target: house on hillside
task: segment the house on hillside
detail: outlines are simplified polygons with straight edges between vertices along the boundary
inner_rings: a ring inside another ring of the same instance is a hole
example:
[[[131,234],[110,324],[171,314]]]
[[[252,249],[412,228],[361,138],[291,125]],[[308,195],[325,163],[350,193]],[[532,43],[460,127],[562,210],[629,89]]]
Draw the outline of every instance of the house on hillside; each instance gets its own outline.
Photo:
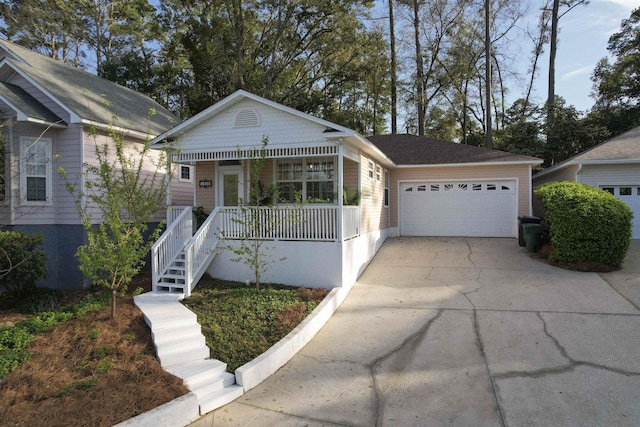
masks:
[[[138,144],[165,131],[180,122],[176,117],[149,97],[6,41],[0,39],[0,111],[4,125],[2,129],[3,143],[0,161],[2,176],[0,180],[0,224],[4,229],[39,233],[45,235],[45,248],[48,258],[48,276],[46,285],[53,288],[73,288],[82,286],[83,281],[74,256],[79,245],[85,244],[85,235],[72,199],[57,171],[60,166],[67,171],[68,177],[78,177],[85,162],[95,162],[95,140],[88,128],[96,129],[98,142],[109,141],[109,127],[115,128],[122,133],[129,144]],[[180,179],[174,181],[172,188],[174,203],[191,203],[193,190],[189,165],[180,170]],[[162,216],[163,207],[158,207]]]
[[[531,215],[531,169],[541,163],[540,159],[408,135],[388,135],[365,138],[354,131],[240,90],[154,139],[153,146],[162,149],[165,141],[173,141],[181,149],[172,152],[173,161],[194,166],[195,191],[192,206],[202,206],[209,217],[195,235],[191,236],[190,208],[173,208],[172,222],[152,251],[154,290],[188,294],[205,271],[216,277],[241,281],[252,280],[252,274],[245,266],[232,262],[230,253],[218,251],[220,238],[237,236],[237,219],[243,213],[239,205],[248,198],[249,163],[267,137],[266,160],[259,179],[262,184],[276,184],[280,189],[280,210],[288,209],[297,192],[306,202],[297,220],[256,238],[267,239],[276,257],[286,259],[273,265],[262,281],[327,288],[352,285],[388,236],[442,236],[517,237],[517,215]],[[346,205],[342,189],[362,195],[357,205]],[[279,216],[278,209],[268,209],[268,215]]]
[[[632,226],[632,239],[640,239],[640,126],[626,132],[568,159],[549,168],[533,176],[533,184],[534,188],[551,181],[569,181],[581,183],[607,191],[628,205],[634,214]],[[544,216],[543,209],[538,200],[534,200],[534,211],[536,215]]]

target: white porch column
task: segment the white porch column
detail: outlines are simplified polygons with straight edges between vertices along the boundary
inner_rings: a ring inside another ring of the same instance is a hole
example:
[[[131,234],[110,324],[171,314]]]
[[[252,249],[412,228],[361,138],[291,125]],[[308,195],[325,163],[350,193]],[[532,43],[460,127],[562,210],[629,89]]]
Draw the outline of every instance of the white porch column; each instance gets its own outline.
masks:
[[[342,228],[343,220],[343,163],[344,147],[342,139],[339,139],[338,144],[338,156],[337,175],[338,179],[337,186],[338,186],[337,191],[338,206],[337,215],[337,241],[342,243],[343,239],[343,232]]]
[[[171,208],[170,210],[172,200],[171,193],[171,185],[173,178],[171,171],[173,167],[172,159],[171,154],[167,152],[166,173],[169,180],[167,185],[166,196],[166,224],[167,228],[171,223],[172,219],[171,212]]]

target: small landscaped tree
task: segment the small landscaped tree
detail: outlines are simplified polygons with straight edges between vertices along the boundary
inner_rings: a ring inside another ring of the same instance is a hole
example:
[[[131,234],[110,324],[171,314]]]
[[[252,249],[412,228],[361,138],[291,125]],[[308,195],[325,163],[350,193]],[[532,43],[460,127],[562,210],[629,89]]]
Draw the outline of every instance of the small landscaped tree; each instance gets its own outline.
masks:
[[[301,204],[297,202],[292,206],[281,208],[275,203],[279,198],[279,189],[276,184],[264,185],[260,182],[260,174],[266,161],[268,138],[263,136],[261,148],[252,151],[249,166],[250,183],[249,203],[240,200],[239,215],[231,219],[240,231],[232,236],[221,235],[222,249],[231,251],[235,255],[231,261],[245,264],[250,268],[254,276],[255,289],[260,290],[261,276],[276,262],[282,261],[286,258],[274,258],[270,252],[272,248],[267,243],[266,236],[273,236],[286,223],[290,224],[299,222]],[[296,197],[297,201],[301,197]]]
[[[163,205],[170,177],[167,158],[163,151],[151,151],[149,141],[142,143],[127,143],[123,134],[113,129],[108,130],[105,141],[100,141],[100,135],[95,128],[89,131],[95,142],[95,162],[83,164],[84,189],[67,180],[67,188],[74,197],[78,213],[87,234],[87,244],[80,247],[76,253],[82,273],[95,284],[109,289],[111,293],[111,316],[115,317],[116,297],[125,293],[132,279],[144,265],[144,258],[161,232],[161,225],[150,231],[149,225]],[[58,170],[62,176],[66,177],[65,170]]]

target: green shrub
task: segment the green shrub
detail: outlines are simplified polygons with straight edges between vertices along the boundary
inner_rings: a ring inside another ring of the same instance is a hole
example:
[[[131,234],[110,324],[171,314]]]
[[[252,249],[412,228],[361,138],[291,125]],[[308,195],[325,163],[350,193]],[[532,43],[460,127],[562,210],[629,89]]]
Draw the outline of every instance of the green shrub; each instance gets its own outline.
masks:
[[[582,184],[570,182],[552,182],[539,187],[535,191],[535,195],[540,199],[546,210],[546,221],[549,227],[553,249],[549,259],[552,261],[570,263],[588,262],[599,263],[613,267],[621,266],[629,247],[632,230],[632,213],[628,206],[607,192]]]
[[[35,314],[52,311],[58,308],[60,304],[64,299],[64,295],[61,291],[47,288],[37,288],[25,295],[21,298],[17,308],[24,313]]]
[[[47,276],[46,256],[41,247],[44,240],[42,235],[27,233],[4,231],[0,233],[0,288],[4,288],[12,298],[20,298],[34,291],[38,282]]]

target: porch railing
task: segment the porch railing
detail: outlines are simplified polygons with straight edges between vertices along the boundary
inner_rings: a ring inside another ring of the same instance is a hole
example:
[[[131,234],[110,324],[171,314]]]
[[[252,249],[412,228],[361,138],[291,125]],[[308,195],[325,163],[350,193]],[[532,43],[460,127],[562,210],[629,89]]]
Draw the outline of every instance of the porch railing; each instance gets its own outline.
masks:
[[[188,206],[170,206],[167,210],[167,219],[166,217],[167,227],[168,227],[182,214],[187,207]]]
[[[184,207],[178,216],[173,217],[173,221],[169,223],[165,231],[151,249],[152,278],[155,285],[158,282],[160,275],[166,271],[178,254],[182,251],[192,235],[193,226],[192,211],[192,207]],[[178,209],[171,209],[167,212],[173,212]]]
[[[358,236],[360,232],[360,206],[343,206],[342,217],[342,234],[343,240],[352,238]]]
[[[225,207],[220,209],[220,229],[224,237],[230,239],[248,238],[253,239],[327,241],[335,241],[338,235],[337,230],[337,206],[326,207],[314,206],[305,206],[300,208],[294,207],[281,207],[277,208],[263,207]]]

